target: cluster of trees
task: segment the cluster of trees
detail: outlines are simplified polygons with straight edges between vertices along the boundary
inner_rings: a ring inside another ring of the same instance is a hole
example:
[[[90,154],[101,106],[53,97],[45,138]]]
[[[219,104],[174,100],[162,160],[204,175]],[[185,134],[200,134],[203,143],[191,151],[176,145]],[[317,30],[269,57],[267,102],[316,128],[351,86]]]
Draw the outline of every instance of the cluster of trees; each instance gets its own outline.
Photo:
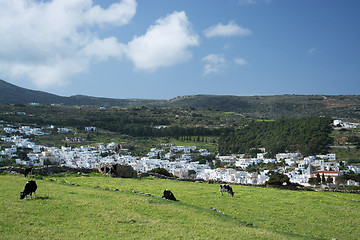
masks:
[[[258,148],[265,147],[270,156],[274,156],[276,153],[289,151],[294,152],[298,151],[305,155],[310,155],[322,153],[326,153],[328,144],[331,143],[331,139],[328,134],[332,131],[331,125],[332,119],[325,117],[311,117],[313,118],[297,119],[281,119],[274,121],[263,121],[253,122],[246,127],[226,134],[221,134],[218,142],[219,146],[218,146],[220,154],[243,153],[253,154],[256,153]]]
[[[339,184],[347,184],[345,183],[349,180],[353,180],[357,182],[360,182],[360,174],[357,174],[352,171],[349,172],[344,174],[340,176],[336,177],[336,182]]]
[[[201,136],[183,136],[179,138],[180,140],[184,141],[188,141],[205,142],[216,143],[216,138],[212,138],[208,139],[207,137],[203,136],[199,137]]]
[[[316,177],[312,178],[311,177],[308,181],[309,184],[314,185],[321,185],[319,184],[327,185],[332,184],[334,181],[335,180],[331,177],[330,176],[326,178],[324,174],[324,172],[321,176],[319,175],[321,174],[317,173]]]
[[[102,124],[102,128],[112,131],[118,132],[132,136],[137,137],[170,137],[178,139],[183,136],[217,136],[222,133],[230,130],[224,128],[220,129],[213,128],[197,127],[193,127],[173,126],[157,129],[159,128],[154,128],[152,124],[151,125],[131,124],[124,125],[114,125],[110,127]]]
[[[277,172],[272,172],[270,176],[268,181],[264,184],[274,186],[290,185],[290,178],[287,176],[281,173]]]

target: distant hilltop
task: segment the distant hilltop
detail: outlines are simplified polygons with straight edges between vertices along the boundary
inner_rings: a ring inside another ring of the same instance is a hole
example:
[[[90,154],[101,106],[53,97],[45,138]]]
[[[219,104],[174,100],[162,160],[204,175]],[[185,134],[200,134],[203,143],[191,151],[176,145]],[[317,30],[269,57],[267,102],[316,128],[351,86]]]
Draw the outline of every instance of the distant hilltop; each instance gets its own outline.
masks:
[[[81,105],[86,105],[108,107],[114,106],[125,107],[169,107],[192,108],[197,109],[204,108],[217,110],[227,112],[234,112],[248,117],[260,119],[297,118],[315,116],[329,116],[334,118],[345,119],[360,120],[360,95],[283,95],[261,96],[242,96],[220,95],[196,95],[182,96],[167,100],[129,99],[100,98],[90,96],[78,95],[67,97],[60,96],[41,91],[37,91],[19,87],[0,79],[0,103],[19,104],[27,104],[31,103],[46,104]]]

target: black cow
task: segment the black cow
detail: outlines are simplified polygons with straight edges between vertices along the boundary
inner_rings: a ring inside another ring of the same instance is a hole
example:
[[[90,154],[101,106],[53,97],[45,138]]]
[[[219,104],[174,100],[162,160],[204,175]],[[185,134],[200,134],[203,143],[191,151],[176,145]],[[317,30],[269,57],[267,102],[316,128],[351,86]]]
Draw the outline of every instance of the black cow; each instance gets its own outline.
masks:
[[[25,177],[29,177],[31,178],[32,173],[32,169],[30,166],[28,169],[27,167],[24,171],[24,175]],[[29,175],[30,173],[30,176]]]
[[[166,189],[163,193],[162,199],[163,198],[170,200],[177,201],[177,200],[173,194],[170,190]]]
[[[30,199],[32,199],[32,193],[34,193],[34,198],[36,198],[36,193],[35,193],[37,189],[37,185],[35,181],[31,180],[32,181],[28,181],[25,186],[24,191],[20,193],[20,199],[24,199],[25,198],[26,200],[26,196],[30,194]]]
[[[221,196],[223,196],[223,193],[224,191],[228,193],[228,195],[230,194],[233,198],[234,194],[233,190],[231,186],[227,184],[221,184],[220,187]]]

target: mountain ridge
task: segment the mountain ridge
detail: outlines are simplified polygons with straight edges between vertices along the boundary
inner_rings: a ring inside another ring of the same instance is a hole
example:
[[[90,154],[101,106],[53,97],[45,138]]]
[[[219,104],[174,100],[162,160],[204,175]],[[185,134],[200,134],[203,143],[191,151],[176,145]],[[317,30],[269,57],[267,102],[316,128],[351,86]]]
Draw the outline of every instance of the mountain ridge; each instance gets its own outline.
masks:
[[[43,104],[88,105],[110,107],[114,106],[123,107],[157,107],[161,108],[166,107],[192,108],[196,109],[203,108],[207,108],[227,112],[235,112],[243,115],[247,117],[262,119],[275,119],[285,117],[296,118],[314,116],[327,116],[344,119],[353,119],[360,120],[360,95],[290,95],[292,94],[280,95],[252,96],[218,95],[207,95],[205,94],[181,96],[166,100],[138,99],[121,99],[97,97],[82,95],[75,95],[68,97],[61,96],[41,91],[32,90],[16,86],[0,79],[0,102],[11,104],[27,104],[33,102]]]

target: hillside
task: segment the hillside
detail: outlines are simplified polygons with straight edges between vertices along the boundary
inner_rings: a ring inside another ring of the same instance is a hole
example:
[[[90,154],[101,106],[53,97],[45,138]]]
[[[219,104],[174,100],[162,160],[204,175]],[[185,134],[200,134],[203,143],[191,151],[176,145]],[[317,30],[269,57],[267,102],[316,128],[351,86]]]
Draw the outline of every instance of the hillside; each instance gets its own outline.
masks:
[[[315,116],[328,116],[337,118],[360,119],[360,95],[333,96],[313,95],[284,95],[262,96],[228,96],[206,95],[198,95],[194,96],[186,96],[173,99],[163,102],[167,106],[189,107],[198,108],[209,108],[224,111],[230,111],[242,114],[249,117],[261,119],[275,119],[283,117],[288,118],[297,118]]]
[[[24,104],[32,102],[48,104],[55,103],[69,105],[118,106],[122,107],[137,106],[156,107],[160,108],[165,107],[173,107],[203,109],[210,109],[228,112],[235,112],[243,115],[247,117],[262,119],[275,119],[283,117],[290,118],[297,118],[315,116],[327,116],[335,118],[360,120],[360,95],[333,95],[329,96],[321,95],[284,95],[262,96],[237,96],[215,95],[199,95],[183,96],[167,100],[131,99],[121,99],[101,98],[79,95],[68,97],[64,97],[40,91],[31,90],[15,86],[0,79],[0,102],[15,104]]]
[[[48,176],[38,180],[37,200],[19,200],[19,194],[27,180],[22,176],[0,175],[0,196],[2,200],[2,208],[0,208],[0,239],[75,239],[222,239],[357,239],[360,234],[359,224],[360,214],[359,195],[353,194],[322,192],[307,192],[243,186],[234,186],[235,197],[220,196],[217,184],[197,183],[155,179],[127,179],[96,176],[84,177],[74,176]],[[164,189],[170,189],[179,201],[175,202],[159,198]],[[152,194],[148,196],[135,193],[135,191]],[[110,191],[116,188],[120,191]],[[210,209],[215,208],[221,212]]]
[[[77,95],[69,97],[65,97],[52,94],[41,91],[36,91],[24,88],[19,87],[15,85],[8,83],[0,79],[0,102],[4,103],[17,104],[26,104],[31,102],[45,104],[53,104],[51,103],[70,105],[83,105],[106,106],[131,106],[146,105],[155,101],[157,100],[126,99],[122,99],[100,98],[88,96],[81,95]]]

